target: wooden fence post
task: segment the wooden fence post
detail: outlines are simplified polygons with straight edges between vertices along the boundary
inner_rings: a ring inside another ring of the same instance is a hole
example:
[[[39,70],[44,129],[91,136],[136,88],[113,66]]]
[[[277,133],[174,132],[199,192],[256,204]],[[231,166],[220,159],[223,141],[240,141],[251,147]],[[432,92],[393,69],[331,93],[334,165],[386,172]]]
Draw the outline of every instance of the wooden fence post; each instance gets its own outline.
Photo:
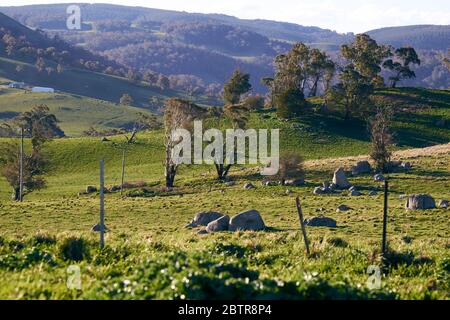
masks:
[[[105,231],[104,216],[104,160],[101,160],[100,163],[100,249],[104,249],[104,235]]]
[[[386,240],[387,236],[387,223],[388,203],[388,180],[385,180],[384,185],[384,199],[383,218],[383,222],[382,241],[382,255],[385,255],[387,248]]]
[[[307,254],[310,255],[309,244],[307,236],[306,229],[304,223],[303,215],[299,197],[297,195],[296,201],[296,205],[299,217],[300,223],[301,228],[305,244]]]

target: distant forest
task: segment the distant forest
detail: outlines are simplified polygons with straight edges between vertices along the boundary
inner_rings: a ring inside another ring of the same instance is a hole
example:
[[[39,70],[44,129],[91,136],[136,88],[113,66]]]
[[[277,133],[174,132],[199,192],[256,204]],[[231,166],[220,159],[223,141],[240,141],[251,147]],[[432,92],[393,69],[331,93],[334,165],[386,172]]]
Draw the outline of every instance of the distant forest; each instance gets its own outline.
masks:
[[[288,51],[294,43],[300,41],[325,51],[338,62],[342,59],[339,55],[340,45],[354,40],[355,34],[342,34],[316,27],[306,27],[294,24],[262,20],[241,20],[230,16],[197,14],[153,9],[96,4],[82,6],[83,29],[79,31],[69,31],[65,29],[66,5],[43,5],[20,7],[0,7],[0,11],[31,27],[43,29],[51,37],[57,36],[76,46],[81,45],[85,48],[123,67],[104,70],[110,73],[121,74],[135,80],[150,78],[159,85],[188,91],[192,93],[206,93],[216,95],[234,69],[239,68],[252,76],[252,86],[256,92],[266,92],[266,87],[259,81],[264,77],[273,75],[273,63],[275,56]],[[420,66],[412,66],[417,78],[402,81],[401,86],[418,86],[441,89],[450,87],[450,72],[443,62],[447,54],[450,36],[450,26],[410,26],[380,29],[366,32],[379,43],[398,47],[407,45],[414,47],[419,55],[421,62]],[[382,75],[386,75],[386,80],[389,74],[386,70]]]

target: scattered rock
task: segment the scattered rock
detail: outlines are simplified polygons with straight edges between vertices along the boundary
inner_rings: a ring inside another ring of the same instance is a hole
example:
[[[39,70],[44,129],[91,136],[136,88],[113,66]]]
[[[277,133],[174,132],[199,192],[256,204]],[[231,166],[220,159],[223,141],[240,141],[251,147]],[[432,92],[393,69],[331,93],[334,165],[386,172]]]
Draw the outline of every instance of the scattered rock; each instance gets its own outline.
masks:
[[[240,213],[231,218],[229,225],[229,231],[236,231],[240,230],[247,231],[256,231],[265,229],[265,225],[263,220],[259,212],[255,210],[252,210]]]
[[[86,189],[86,193],[94,193],[98,191],[96,187],[94,186],[87,186]]]
[[[376,174],[374,177],[374,181],[377,182],[382,182],[386,180],[384,176],[381,174]]]
[[[448,208],[449,206],[449,201],[444,199],[440,201],[439,204],[439,208]]]
[[[95,224],[91,229],[92,232],[99,232],[101,231],[101,227],[100,224]],[[109,229],[105,224],[104,226],[104,232],[108,232],[109,230]]]
[[[316,187],[313,192],[313,194],[318,195],[324,194],[323,188],[319,187]]]
[[[322,208],[318,208],[314,211],[318,212],[322,212],[326,210],[325,208],[321,207]]]
[[[354,175],[367,174],[371,172],[372,170],[370,163],[367,161],[358,161],[356,165],[352,167],[352,174]]]
[[[351,185],[348,181],[345,175],[345,172],[343,168],[339,168],[334,172],[333,183],[335,184],[340,188],[345,189],[347,189],[352,186]]]
[[[377,196],[378,194],[379,193],[375,191],[371,191],[371,193],[370,191],[368,195],[371,196]]]
[[[193,220],[187,225],[185,226],[188,228],[192,228],[200,226],[206,226],[211,222],[216,220],[224,216],[224,214],[216,212],[200,212],[195,215],[195,216]]]
[[[121,188],[121,186],[120,186],[114,185],[116,186],[112,186],[110,189],[111,192],[119,191]]]
[[[361,196],[362,194],[362,193],[354,189],[354,191],[353,189],[350,193],[350,196]]]
[[[331,183],[329,187],[330,189],[331,190],[333,191],[339,188],[338,187],[336,184],[332,183]]]
[[[244,189],[247,190],[253,189],[256,187],[251,183],[247,183],[244,185]]]
[[[412,167],[411,163],[409,162],[402,162],[400,165],[400,167],[406,170],[410,170]]]
[[[336,211],[339,212],[343,212],[351,210],[351,208],[346,205],[340,205],[337,209]]]
[[[285,191],[286,196],[287,195],[291,194],[294,192],[292,190],[288,189]]]
[[[207,229],[202,229],[198,231],[197,234],[200,235],[208,234],[209,233],[205,230]]]
[[[236,185],[235,184],[235,182],[233,181],[229,181],[225,182],[225,185],[229,187]]]
[[[286,180],[284,184],[286,186],[290,186],[294,187],[301,186],[305,184],[305,180],[303,179],[296,179],[292,180]]]
[[[436,204],[434,198],[433,199],[430,195],[424,194],[413,194],[408,197],[406,204],[406,209],[411,210],[421,210],[432,209],[436,207]]]
[[[279,183],[275,181],[268,180],[264,180],[261,182],[262,186],[277,186]]]
[[[326,217],[322,215],[321,216],[310,218],[305,220],[305,225],[313,227],[329,227],[334,228],[337,226],[337,222],[334,219]]]
[[[407,195],[405,194],[401,194],[400,196],[399,194],[399,199],[402,200],[406,199],[407,197]]]
[[[223,231],[227,231],[229,228],[229,224],[230,220],[229,216],[225,215],[218,219],[211,222],[207,225],[206,230],[209,233],[211,233]]]

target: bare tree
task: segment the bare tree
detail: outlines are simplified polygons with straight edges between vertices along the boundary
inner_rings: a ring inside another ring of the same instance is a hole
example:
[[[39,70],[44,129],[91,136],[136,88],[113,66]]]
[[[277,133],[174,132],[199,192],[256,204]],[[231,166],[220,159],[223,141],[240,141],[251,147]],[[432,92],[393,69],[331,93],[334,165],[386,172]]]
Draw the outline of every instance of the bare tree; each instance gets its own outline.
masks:
[[[390,125],[392,117],[392,108],[388,107],[378,107],[376,115],[369,121],[371,140],[371,151],[370,156],[375,163],[377,170],[385,173],[388,169],[388,165],[390,161],[391,155],[390,149],[393,142],[393,137],[390,129]]]
[[[298,178],[296,179],[304,178],[304,170],[303,165],[304,159],[299,153],[287,151],[280,156],[279,170],[278,175],[281,181],[281,184],[284,185],[287,179],[293,179]]]
[[[234,129],[245,129],[249,119],[248,120],[249,107],[245,103],[236,104],[230,105],[225,106],[223,110],[223,115],[231,121]],[[226,141],[223,150],[223,161],[220,163],[215,162],[214,164],[216,169],[217,175],[218,180],[225,180],[232,166],[232,163],[225,163],[226,157]],[[236,144],[234,149],[236,151]],[[236,141],[233,142],[236,143]]]
[[[200,118],[205,115],[206,110],[188,101],[177,98],[173,98],[166,100],[164,114],[165,140],[164,138],[165,150],[165,160],[164,164],[165,170],[166,187],[171,189],[174,185],[175,178],[179,164],[175,159],[175,156],[173,152],[176,145],[181,142],[180,139],[175,139],[173,135],[173,130],[180,129],[184,129],[189,130],[192,134],[193,128],[193,121]]]

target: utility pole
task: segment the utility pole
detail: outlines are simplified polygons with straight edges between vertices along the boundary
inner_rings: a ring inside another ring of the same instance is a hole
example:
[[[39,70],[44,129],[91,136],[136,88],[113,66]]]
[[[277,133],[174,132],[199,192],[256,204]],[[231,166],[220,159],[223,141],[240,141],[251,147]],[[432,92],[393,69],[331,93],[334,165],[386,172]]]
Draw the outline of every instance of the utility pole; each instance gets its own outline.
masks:
[[[21,135],[20,150],[19,169],[19,201],[22,202],[23,200],[23,170],[24,150],[24,130],[22,125],[21,128]]]

